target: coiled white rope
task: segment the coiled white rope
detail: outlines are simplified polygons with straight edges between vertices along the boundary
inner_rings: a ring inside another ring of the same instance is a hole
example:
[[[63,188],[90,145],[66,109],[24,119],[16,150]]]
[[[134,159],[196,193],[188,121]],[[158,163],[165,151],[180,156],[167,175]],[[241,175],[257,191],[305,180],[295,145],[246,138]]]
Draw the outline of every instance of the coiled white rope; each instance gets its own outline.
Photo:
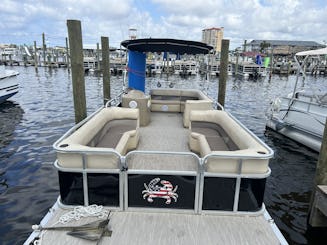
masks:
[[[63,224],[67,224],[69,222],[73,220],[79,220],[84,217],[91,217],[106,218],[108,215],[109,211],[102,208],[104,207],[100,205],[92,204],[94,205],[86,206],[87,207],[82,206],[78,206],[73,209],[73,210],[68,212],[68,213],[62,215],[59,219],[59,223]]]

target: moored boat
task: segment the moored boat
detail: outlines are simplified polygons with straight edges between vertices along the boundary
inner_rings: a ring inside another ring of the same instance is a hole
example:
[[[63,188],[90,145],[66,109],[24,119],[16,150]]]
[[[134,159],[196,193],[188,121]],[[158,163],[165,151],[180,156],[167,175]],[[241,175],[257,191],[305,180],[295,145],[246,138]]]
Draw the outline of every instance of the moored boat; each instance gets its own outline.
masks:
[[[326,91],[319,92],[310,84],[306,84],[310,87],[305,90],[301,85],[299,80],[302,75],[303,80],[302,84],[304,84],[306,74],[305,70],[308,62],[312,62],[311,59],[327,55],[327,48],[322,49],[300,52],[295,55],[295,57],[298,67],[296,82],[292,93],[285,97],[277,98],[272,102],[267,115],[268,119],[266,125],[266,127],[290,138],[308,147],[315,151],[319,152],[320,150],[327,114],[327,95]]]
[[[0,103],[1,103],[5,101],[9,98],[18,93],[18,82],[16,77],[19,75],[19,72],[12,70],[5,69],[5,67],[4,66],[0,66]]]
[[[269,160],[273,155],[273,151],[221,106],[201,91],[190,89],[152,89],[145,93],[143,70],[129,62],[129,85],[130,91],[120,94],[120,98],[109,101],[106,106],[102,108],[71,129],[53,145],[57,155],[55,166],[58,171],[60,195],[57,201],[29,238],[26,243],[36,240],[42,244],[87,244],[87,239],[108,244],[151,244],[155,242],[159,244],[175,243],[180,244],[214,244],[218,242],[224,244],[287,244],[266,210],[263,201],[266,179],[270,175]],[[145,64],[145,51],[160,52],[165,51],[196,54],[207,54],[213,47],[197,42],[169,39],[139,39],[125,41],[121,44],[131,52],[132,60]],[[74,217],[79,206],[86,218],[60,224],[75,207]],[[95,215],[101,215],[104,223],[94,225]],[[76,237],[67,236],[64,227],[70,230],[69,234]],[[81,226],[87,222],[89,226]]]

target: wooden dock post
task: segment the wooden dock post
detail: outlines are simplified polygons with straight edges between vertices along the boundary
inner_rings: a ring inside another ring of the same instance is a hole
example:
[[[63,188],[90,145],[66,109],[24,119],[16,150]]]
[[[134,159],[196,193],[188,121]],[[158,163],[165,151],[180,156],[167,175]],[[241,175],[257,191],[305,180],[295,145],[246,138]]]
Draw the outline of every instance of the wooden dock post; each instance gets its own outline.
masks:
[[[58,61],[57,56],[58,58],[58,52],[59,51],[55,50],[53,52],[53,61],[56,65]]]
[[[34,41],[34,60],[35,70],[37,73],[38,69],[38,63],[37,52],[36,41]]]
[[[102,63],[103,83],[103,88],[104,104],[111,99],[110,96],[110,73],[109,54],[109,38],[107,37],[103,37],[102,35],[101,39],[102,55]]]
[[[97,43],[96,46],[97,47],[96,54],[97,67],[97,71],[100,71],[101,67],[100,69],[100,54],[99,43]]]
[[[226,83],[228,75],[228,64],[229,44],[229,40],[225,39],[223,39],[222,42],[222,46],[220,64],[219,84],[218,98],[218,102],[223,106],[225,105],[225,99],[226,87]]]
[[[70,53],[72,74],[73,92],[74,99],[75,117],[75,122],[78,123],[84,119],[87,115],[86,106],[85,83],[83,61],[83,52],[82,39],[81,22],[77,20],[67,20],[68,33],[69,41]]]
[[[69,72],[70,66],[70,60],[69,49],[68,42],[68,38],[67,37],[65,38],[66,42],[66,64]]]
[[[273,70],[273,50],[274,50],[272,46],[271,50],[270,59],[270,68],[269,77],[269,81],[270,81],[272,76]]]
[[[327,168],[327,118],[326,120],[325,127],[319,157],[316,168],[316,173],[314,183],[314,189],[312,192],[308,218],[308,222],[311,228],[316,228],[327,227]]]
[[[25,68],[27,65],[27,56],[25,53],[23,56],[23,62]]]
[[[48,53],[47,58],[47,65],[49,68],[53,68],[51,66],[51,55],[52,54]]]
[[[12,58],[12,54],[9,54],[9,65],[12,66],[13,64]]]
[[[45,35],[46,34],[42,33],[42,40],[43,46],[42,44],[43,54],[43,63],[45,67],[46,65],[46,48],[45,39]]]
[[[244,40],[243,53],[243,63],[245,60],[245,55],[244,54],[246,51],[247,40]]]
[[[239,58],[239,54],[237,50],[236,57],[235,69],[234,73],[235,77],[238,73],[238,68]]]

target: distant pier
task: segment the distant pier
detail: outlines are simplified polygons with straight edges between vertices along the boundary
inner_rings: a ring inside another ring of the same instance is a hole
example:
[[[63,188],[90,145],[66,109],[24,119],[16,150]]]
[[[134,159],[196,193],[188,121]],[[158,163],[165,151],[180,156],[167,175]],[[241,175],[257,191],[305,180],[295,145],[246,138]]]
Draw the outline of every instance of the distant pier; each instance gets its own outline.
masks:
[[[24,45],[10,45],[10,47],[0,47],[0,65],[13,66],[28,66],[58,68],[70,68],[70,63],[68,43],[66,41],[66,47],[48,47],[44,44],[35,48]],[[228,75],[240,76],[246,78],[255,78],[264,77],[269,74],[289,75],[295,73],[297,69],[297,65],[291,56],[279,55],[266,53],[264,59],[270,58],[269,65],[265,64],[256,64],[255,60],[256,52],[230,52],[229,56],[228,71]],[[168,59],[164,57],[164,54],[152,54],[147,60],[147,64],[146,75],[151,76],[157,74],[173,74],[185,76],[208,73],[213,76],[220,76],[220,54],[211,54],[208,64],[200,57],[190,56],[178,57],[171,54]],[[83,46],[83,50],[84,72],[102,72],[102,52],[98,44]],[[127,63],[125,51],[114,48],[110,48],[110,72],[114,75],[121,75],[126,67]],[[317,75],[327,75],[327,59],[323,60],[313,60],[305,70],[306,74]]]

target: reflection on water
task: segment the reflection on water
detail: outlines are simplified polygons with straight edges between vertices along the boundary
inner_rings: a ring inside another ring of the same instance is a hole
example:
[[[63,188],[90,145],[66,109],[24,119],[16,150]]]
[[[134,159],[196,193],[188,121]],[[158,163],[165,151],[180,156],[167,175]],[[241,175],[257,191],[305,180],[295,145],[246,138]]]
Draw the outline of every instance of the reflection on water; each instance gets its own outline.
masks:
[[[74,124],[74,114],[72,94],[71,75],[66,69],[48,69],[40,68],[37,74],[32,67],[15,67],[19,71],[20,89],[19,93],[12,97],[10,101],[0,105],[0,235],[0,244],[22,244],[31,231],[31,225],[39,222],[58,197],[58,186],[57,173],[51,164],[55,159],[55,155],[52,149],[52,144]],[[274,76],[270,82],[267,78],[256,80],[244,80],[230,77],[227,84],[226,103],[226,108],[244,124],[275,150],[275,158],[269,163],[273,174],[268,178],[265,199],[265,203],[270,213],[289,242],[295,244],[305,244],[310,243],[312,237],[306,235],[306,222],[308,205],[312,188],[314,173],[318,155],[306,148],[273,132],[265,130],[265,113],[271,100],[280,95],[286,95],[292,91],[295,80],[294,76],[284,77]],[[160,84],[161,88],[198,88],[204,90],[213,98],[217,98],[218,88],[218,78],[212,77],[208,80],[201,76],[184,78],[174,77],[169,78],[157,76],[148,79],[146,91]],[[87,109],[88,115],[102,105],[102,77],[95,74],[90,74],[85,77],[86,87]],[[326,91],[326,83],[323,77],[309,77],[308,82],[315,84],[321,91]],[[121,80],[111,76],[111,92],[112,96],[119,93],[122,87]]]
[[[0,148],[7,146],[11,142],[14,137],[13,133],[14,133],[16,127],[20,122],[23,116],[24,111],[22,109],[19,105],[10,101],[3,102],[5,103],[0,104],[0,136],[1,134],[0,143]],[[2,158],[1,154],[0,158]]]
[[[16,126],[20,123],[24,112],[21,107],[17,104],[10,101],[6,101],[0,105],[0,149],[4,148],[10,144],[14,140],[14,136]],[[0,195],[6,191],[9,186],[7,182],[6,173],[6,167],[1,164],[0,173]],[[11,157],[16,151],[0,151],[0,158],[1,162]]]
[[[5,174],[5,172],[0,172],[0,196],[4,191],[5,190],[9,187],[7,183],[7,179],[4,178]]]

